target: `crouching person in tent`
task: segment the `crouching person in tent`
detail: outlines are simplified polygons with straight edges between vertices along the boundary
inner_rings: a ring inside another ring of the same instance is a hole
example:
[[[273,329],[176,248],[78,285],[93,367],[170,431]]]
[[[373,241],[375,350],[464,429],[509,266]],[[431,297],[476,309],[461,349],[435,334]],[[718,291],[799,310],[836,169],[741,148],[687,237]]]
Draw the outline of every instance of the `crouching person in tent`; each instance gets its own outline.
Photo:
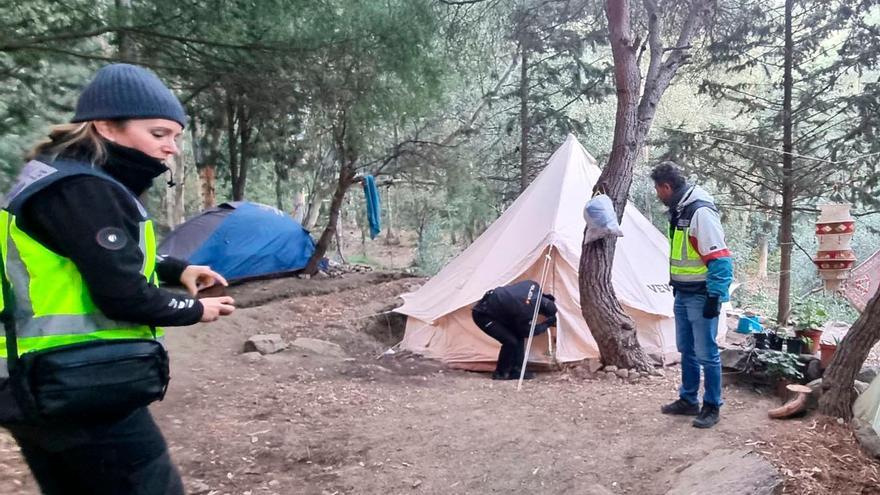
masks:
[[[212,321],[235,310],[231,297],[194,298],[198,288],[226,283],[222,276],[205,266],[192,266],[181,260],[157,259],[154,226],[138,197],[168,168],[162,163],[179,152],[176,142],[186,123],[185,111],[175,96],[152,72],[137,66],[117,64],[102,68],[80,96],[72,123],[54,127],[47,141],[35,147],[0,211],[0,280],[2,284],[2,319],[5,332],[0,339],[0,425],[12,433],[43,494],[140,495],[177,495],[185,493],[180,477],[171,460],[163,437],[146,406],[163,398],[169,381],[169,360],[163,344],[163,326],[179,326]],[[158,280],[182,283],[191,295],[178,295],[158,287]]]
[[[501,343],[496,369],[491,378],[498,380],[519,379],[525,355],[525,340],[528,338],[535,309],[535,304],[539,304],[539,315],[545,317],[535,325],[534,335],[538,335],[556,325],[556,308],[553,295],[544,293],[538,303],[539,285],[536,281],[527,280],[488,291],[472,310],[472,316],[476,325],[487,334]],[[524,378],[533,378],[534,374],[527,371]]]

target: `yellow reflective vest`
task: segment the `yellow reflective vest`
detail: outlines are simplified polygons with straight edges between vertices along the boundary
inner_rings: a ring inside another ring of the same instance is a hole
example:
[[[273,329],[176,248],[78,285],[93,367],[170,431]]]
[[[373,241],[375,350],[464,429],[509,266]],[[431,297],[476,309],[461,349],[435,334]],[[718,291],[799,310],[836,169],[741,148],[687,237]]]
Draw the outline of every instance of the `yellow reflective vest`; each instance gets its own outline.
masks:
[[[76,175],[94,175],[115,183],[130,195],[142,216],[140,222],[139,245],[144,261],[141,272],[148,282],[159,285],[156,273],[156,242],[153,224],[140,202],[127,188],[105,173],[83,162],[61,159],[49,163],[33,160],[26,164],[5,201],[0,216],[0,250],[13,301],[0,300],[0,309],[11,303],[16,329],[17,355],[99,339],[162,339],[163,329],[108,318],[97,308],[79,271],[71,260],[52,251],[19,228],[16,219],[24,202],[36,193],[59,180]],[[0,378],[7,376],[8,345],[5,333],[0,338]]]

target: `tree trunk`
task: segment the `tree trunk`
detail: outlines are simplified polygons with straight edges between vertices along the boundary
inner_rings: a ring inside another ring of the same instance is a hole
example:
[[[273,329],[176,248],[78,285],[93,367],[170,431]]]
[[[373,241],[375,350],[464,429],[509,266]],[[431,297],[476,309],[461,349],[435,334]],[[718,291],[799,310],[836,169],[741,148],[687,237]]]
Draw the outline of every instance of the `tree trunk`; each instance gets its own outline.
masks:
[[[238,173],[233,182],[233,188],[232,195],[233,201],[242,201],[245,197],[245,188],[248,170],[251,159],[252,144],[251,140],[252,132],[245,105],[241,104],[238,111],[239,116],[238,121],[238,132],[240,139],[240,144],[239,148],[240,158],[238,162]]]
[[[839,344],[826,372],[823,377],[822,384],[823,393],[819,401],[819,412],[828,416],[839,417],[848,420],[852,418],[852,405],[856,397],[854,386],[855,379],[870,352],[880,339],[880,326],[875,322],[880,321],[880,291],[872,298],[845,337]]]
[[[530,129],[528,106],[529,90],[528,67],[528,48],[524,40],[521,49],[521,68],[520,91],[520,123],[521,131],[520,154],[520,192],[524,191],[528,186],[531,181],[531,171],[529,163],[529,149],[528,144]]]
[[[208,164],[203,166],[199,172],[200,184],[200,189],[203,209],[207,209],[216,206],[216,191],[215,187],[216,183],[216,170],[214,164]]]
[[[230,176],[232,184],[232,195],[234,201],[235,195],[235,185],[238,181],[239,169],[239,153],[238,149],[239,141],[238,129],[236,123],[237,117],[236,104],[227,90],[226,108],[227,116],[226,122],[227,126],[227,142]]]
[[[318,272],[318,265],[326,253],[331,241],[335,234],[337,228],[340,210],[343,202],[344,197],[348,189],[351,185],[355,176],[355,169],[353,163],[344,163],[341,168],[336,187],[330,206],[329,219],[326,227],[316,245],[315,250],[304,271],[306,274],[313,275]]]
[[[758,244],[757,251],[758,249],[758,261],[756,277],[761,280],[766,280],[768,276],[768,260],[769,256],[768,247],[768,237],[766,233],[762,231],[758,236],[757,242]]]
[[[284,180],[281,175],[276,173],[275,182],[275,186],[276,206],[278,210],[285,211],[284,198]]]
[[[386,189],[386,193],[385,210],[387,214],[386,234],[386,238],[385,240],[386,244],[394,244],[398,243],[397,235],[394,231],[394,216],[393,193],[393,186],[388,186]]]
[[[128,32],[123,31],[116,34],[117,52],[117,59],[131,63],[135,60],[134,47],[130,36]],[[130,26],[131,12],[131,0],[114,0],[119,21],[123,26]]]
[[[185,167],[182,157],[178,156],[168,159],[166,163],[174,178],[174,187],[166,187],[165,193],[166,203],[166,219],[168,227],[172,229],[184,222],[184,183]]]
[[[294,195],[294,202],[292,211],[291,216],[298,222],[302,225],[304,225],[305,215],[305,192],[301,189]]]
[[[323,194],[323,190],[317,189],[312,192],[308,205],[304,226],[308,230],[312,230],[317,224],[320,214],[321,207],[324,200]]]
[[[794,195],[792,141],[793,126],[792,119],[792,69],[793,59],[792,18],[793,0],[785,0],[785,35],[783,97],[783,113],[782,117],[783,133],[783,160],[782,205],[779,234],[780,254],[780,271],[779,278],[777,322],[781,325],[785,325],[790,314],[791,258],[793,243],[793,203]]]
[[[650,360],[638,343],[634,321],[624,312],[612,287],[611,272],[617,239],[607,238],[583,245],[579,274],[580,301],[584,318],[599,348],[604,364],[647,371],[653,369]],[[639,147],[637,117],[640,77],[635,51],[631,39],[629,1],[608,0],[606,5],[615,69],[615,82],[617,89],[617,111],[612,149],[609,161],[597,183],[604,185],[606,191],[612,199],[625,202],[632,179],[633,165],[637,159]],[[623,208],[615,205],[620,219]]]
[[[702,19],[711,13],[712,7],[707,1],[692,1],[687,19],[683,19],[674,50],[668,50],[662,46],[662,13],[655,2],[644,1],[647,12],[648,38],[650,57],[641,98],[639,93],[641,78],[638,55],[641,43],[633,41],[629,0],[606,0],[606,14],[609,25],[609,35],[614,65],[614,77],[617,94],[617,106],[613,144],[608,163],[597,181],[612,200],[619,220],[622,218],[632,180],[634,166],[647,137],[661,97],[684,60],[693,36],[702,25]],[[603,362],[608,365],[647,371],[653,370],[650,360],[638,342],[634,322],[624,311],[615,294],[611,279],[611,273],[617,238],[607,238],[583,245],[579,269],[580,301],[584,318],[600,350]]]
[[[343,251],[343,236],[344,232],[343,228],[344,222],[343,220],[344,212],[341,208],[340,211],[340,215],[338,216],[335,234],[335,241],[337,253],[340,259],[341,263],[347,264]]]

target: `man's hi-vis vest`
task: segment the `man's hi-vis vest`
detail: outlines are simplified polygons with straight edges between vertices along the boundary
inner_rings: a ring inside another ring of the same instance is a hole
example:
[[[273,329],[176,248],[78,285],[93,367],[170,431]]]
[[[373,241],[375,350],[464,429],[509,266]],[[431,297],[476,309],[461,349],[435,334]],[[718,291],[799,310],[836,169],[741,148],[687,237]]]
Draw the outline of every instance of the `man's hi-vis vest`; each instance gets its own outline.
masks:
[[[670,250],[670,279],[673,286],[684,287],[696,287],[705,286],[708,270],[699,253],[690,242],[690,224],[694,215],[699,208],[707,207],[716,210],[712,202],[697,200],[685,206],[679,214],[671,219],[669,230]]]
[[[81,175],[90,175],[102,178],[116,184],[130,195],[141,215],[140,224],[139,245],[144,261],[141,272],[150,283],[158,284],[155,272],[156,258],[156,244],[153,224],[140,202],[127,188],[105,173],[79,161],[59,159],[45,162],[33,160],[26,164],[6,198],[0,216],[0,249],[7,279],[11,285],[11,301],[0,300],[0,309],[11,303],[16,329],[16,343],[18,357],[26,353],[94,340],[109,339],[160,339],[164,333],[160,328],[109,319],[97,308],[79,271],[73,262],[49,249],[20,229],[15,221],[25,201],[39,191],[64,178]],[[9,348],[5,332],[0,337],[0,379],[8,376],[7,361]]]

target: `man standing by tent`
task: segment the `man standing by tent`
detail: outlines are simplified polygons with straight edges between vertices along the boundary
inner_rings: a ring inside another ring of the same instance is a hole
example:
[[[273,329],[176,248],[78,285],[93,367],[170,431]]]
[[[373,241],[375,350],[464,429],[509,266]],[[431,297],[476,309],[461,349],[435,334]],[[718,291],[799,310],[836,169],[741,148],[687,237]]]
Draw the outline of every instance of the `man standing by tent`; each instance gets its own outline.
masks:
[[[547,318],[535,326],[534,335],[539,335],[556,324],[556,308],[552,294],[543,294],[538,302],[538,296],[541,292],[539,283],[531,280],[525,280],[520,282],[488,291],[473,309],[472,314],[475,324],[488,335],[501,343],[496,369],[492,376],[496,380],[519,379],[525,355],[525,339],[528,338],[535,309],[535,303],[539,304],[538,313]],[[527,372],[523,378],[532,378],[534,374]]]
[[[699,186],[688,184],[675,163],[666,160],[654,168],[651,175],[658,198],[669,208],[670,223],[668,232],[670,241],[670,283],[673,287],[677,345],[681,358],[682,384],[679,391],[679,399],[662,407],[661,412],[665,414],[697,416],[692,425],[699,428],[712,428],[719,420],[719,411],[721,404],[721,367],[719,351],[716,341],[721,304],[729,299],[728,290],[733,277],[732,257],[726,245],[719,215],[711,196]],[[702,368],[705,378],[702,409],[699,405],[698,395]]]

